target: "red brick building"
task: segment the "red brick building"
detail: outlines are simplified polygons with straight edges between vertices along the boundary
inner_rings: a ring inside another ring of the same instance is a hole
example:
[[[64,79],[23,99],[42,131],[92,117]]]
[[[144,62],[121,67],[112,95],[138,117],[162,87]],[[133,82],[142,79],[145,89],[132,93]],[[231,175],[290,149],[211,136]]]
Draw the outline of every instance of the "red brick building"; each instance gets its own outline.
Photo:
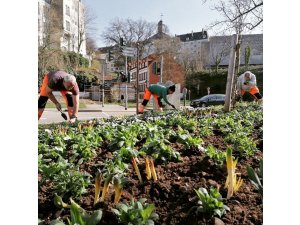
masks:
[[[145,88],[151,84],[160,83],[162,78],[162,84],[169,80],[173,81],[175,83],[180,83],[182,88],[184,85],[184,75],[183,71],[181,67],[175,60],[168,56],[168,54],[164,54],[163,57],[152,54],[145,58],[139,61],[139,99],[142,99]],[[136,85],[137,62],[135,61],[128,64],[128,70],[131,75],[131,84]],[[162,74],[161,71],[161,66],[162,68]]]

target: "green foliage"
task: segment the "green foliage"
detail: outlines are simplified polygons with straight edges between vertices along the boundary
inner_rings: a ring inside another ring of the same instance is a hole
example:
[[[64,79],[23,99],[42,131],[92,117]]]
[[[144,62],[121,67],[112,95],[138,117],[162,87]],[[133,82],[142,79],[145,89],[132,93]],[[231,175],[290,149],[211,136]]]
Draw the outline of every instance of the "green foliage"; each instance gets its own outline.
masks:
[[[60,156],[57,160],[56,162],[50,161],[50,163],[44,163],[42,162],[40,166],[39,164],[39,171],[42,172],[45,177],[42,178],[45,178],[52,179],[55,175],[60,173],[61,172],[65,170],[70,169],[71,165],[67,162],[69,161],[64,159]],[[40,155],[41,157],[44,155]]]
[[[70,208],[71,220],[68,219],[70,218],[67,218],[68,222],[69,225],[98,225],[102,218],[102,210],[97,210],[93,212],[89,213],[78,205],[76,202],[71,199],[70,198],[71,203]],[[52,221],[51,221],[50,225],[66,225],[65,223],[57,219]]]
[[[82,90],[84,89],[84,85],[91,85],[92,83],[97,84],[99,83],[98,76],[98,74],[91,70],[76,70],[78,71],[75,71],[71,74],[74,74],[80,90]]]
[[[209,144],[206,150],[206,154],[218,165],[223,165],[223,163],[226,158],[226,152],[223,152],[216,149],[213,145]]]
[[[73,68],[80,67],[87,68],[89,65],[89,61],[80,54],[73,52],[66,52],[63,57],[64,59],[65,64],[69,67]]]
[[[158,219],[158,214],[157,214],[153,212],[155,208],[154,204],[150,204],[146,203],[146,198],[142,198],[137,201],[135,201],[132,199],[130,203],[120,203],[118,204],[116,209],[112,209],[112,210],[117,216],[119,220],[122,224],[129,225],[154,225],[154,221]]]
[[[248,166],[247,167],[247,173],[251,182],[254,186],[257,191],[258,189],[258,191],[262,198],[263,196],[263,159],[261,159],[259,163],[259,168],[256,169],[256,173],[255,171],[252,167]]]
[[[59,70],[63,70],[76,76],[77,82],[81,91],[84,89],[84,84],[89,85],[92,83],[98,83],[98,71],[93,68],[89,68],[89,60],[85,58],[80,54],[73,52],[64,52],[60,50],[46,49],[39,49],[38,81],[39,87],[42,83],[42,81],[45,74],[51,71]]]
[[[230,210],[228,206],[224,205],[222,201],[223,199],[221,195],[217,189],[212,187],[211,186],[209,194],[208,191],[204,188],[199,188],[198,190],[194,189],[199,199],[198,204],[201,206],[196,207],[196,213],[202,213],[206,214],[210,217],[216,215],[220,217],[221,217],[226,213],[226,209],[228,211]]]
[[[184,145],[186,150],[193,149],[191,148],[195,148],[199,150],[200,150],[201,146],[201,145],[203,142],[203,140],[199,137],[190,135],[188,131],[181,128],[182,127],[178,125],[178,129],[176,133],[176,141]]]
[[[71,197],[78,198],[87,191],[86,188],[91,184],[90,179],[91,175],[87,173],[83,173],[79,171],[75,170],[64,170],[59,174],[55,175],[53,179],[53,188],[56,193],[60,196],[61,196],[65,199]]]

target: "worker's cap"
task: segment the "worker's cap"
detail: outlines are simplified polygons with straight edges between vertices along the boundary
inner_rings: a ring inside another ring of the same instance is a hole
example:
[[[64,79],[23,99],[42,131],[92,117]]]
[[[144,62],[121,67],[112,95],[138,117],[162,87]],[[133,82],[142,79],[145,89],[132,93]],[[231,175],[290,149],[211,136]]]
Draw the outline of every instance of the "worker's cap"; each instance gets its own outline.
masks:
[[[64,82],[71,83],[75,85],[76,83],[76,79],[74,75],[72,75],[68,74],[68,75],[64,77]]]

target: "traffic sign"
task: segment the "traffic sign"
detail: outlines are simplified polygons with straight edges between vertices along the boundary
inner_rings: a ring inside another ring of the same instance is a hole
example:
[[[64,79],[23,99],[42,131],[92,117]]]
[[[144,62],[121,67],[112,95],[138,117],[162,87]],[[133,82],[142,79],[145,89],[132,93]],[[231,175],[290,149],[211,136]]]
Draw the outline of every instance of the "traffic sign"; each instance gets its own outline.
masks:
[[[134,48],[128,47],[124,47],[122,51],[122,53],[125,57],[126,56],[132,57],[136,55],[136,49]]]

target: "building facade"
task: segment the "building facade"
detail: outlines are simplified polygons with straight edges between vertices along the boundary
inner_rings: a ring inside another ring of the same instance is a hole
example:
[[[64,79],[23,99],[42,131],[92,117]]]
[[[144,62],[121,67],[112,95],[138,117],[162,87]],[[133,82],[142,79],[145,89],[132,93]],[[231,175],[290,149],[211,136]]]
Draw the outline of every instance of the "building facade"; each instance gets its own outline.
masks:
[[[213,67],[217,59],[220,59],[220,66],[228,66],[229,61],[230,57],[231,42],[232,36],[208,36],[208,33],[202,29],[202,32],[193,32],[181,35],[174,35],[180,39],[181,45],[180,53],[181,60],[185,60],[190,62],[194,61],[203,67]],[[248,46],[251,52],[249,61],[249,65],[263,65],[263,34],[245,34],[241,35],[240,60],[241,65],[245,64],[245,50]]]
[[[86,57],[86,44],[84,14],[84,6],[81,0],[38,0],[38,41],[39,47],[44,47],[60,49],[64,51],[72,51],[81,54]]]

